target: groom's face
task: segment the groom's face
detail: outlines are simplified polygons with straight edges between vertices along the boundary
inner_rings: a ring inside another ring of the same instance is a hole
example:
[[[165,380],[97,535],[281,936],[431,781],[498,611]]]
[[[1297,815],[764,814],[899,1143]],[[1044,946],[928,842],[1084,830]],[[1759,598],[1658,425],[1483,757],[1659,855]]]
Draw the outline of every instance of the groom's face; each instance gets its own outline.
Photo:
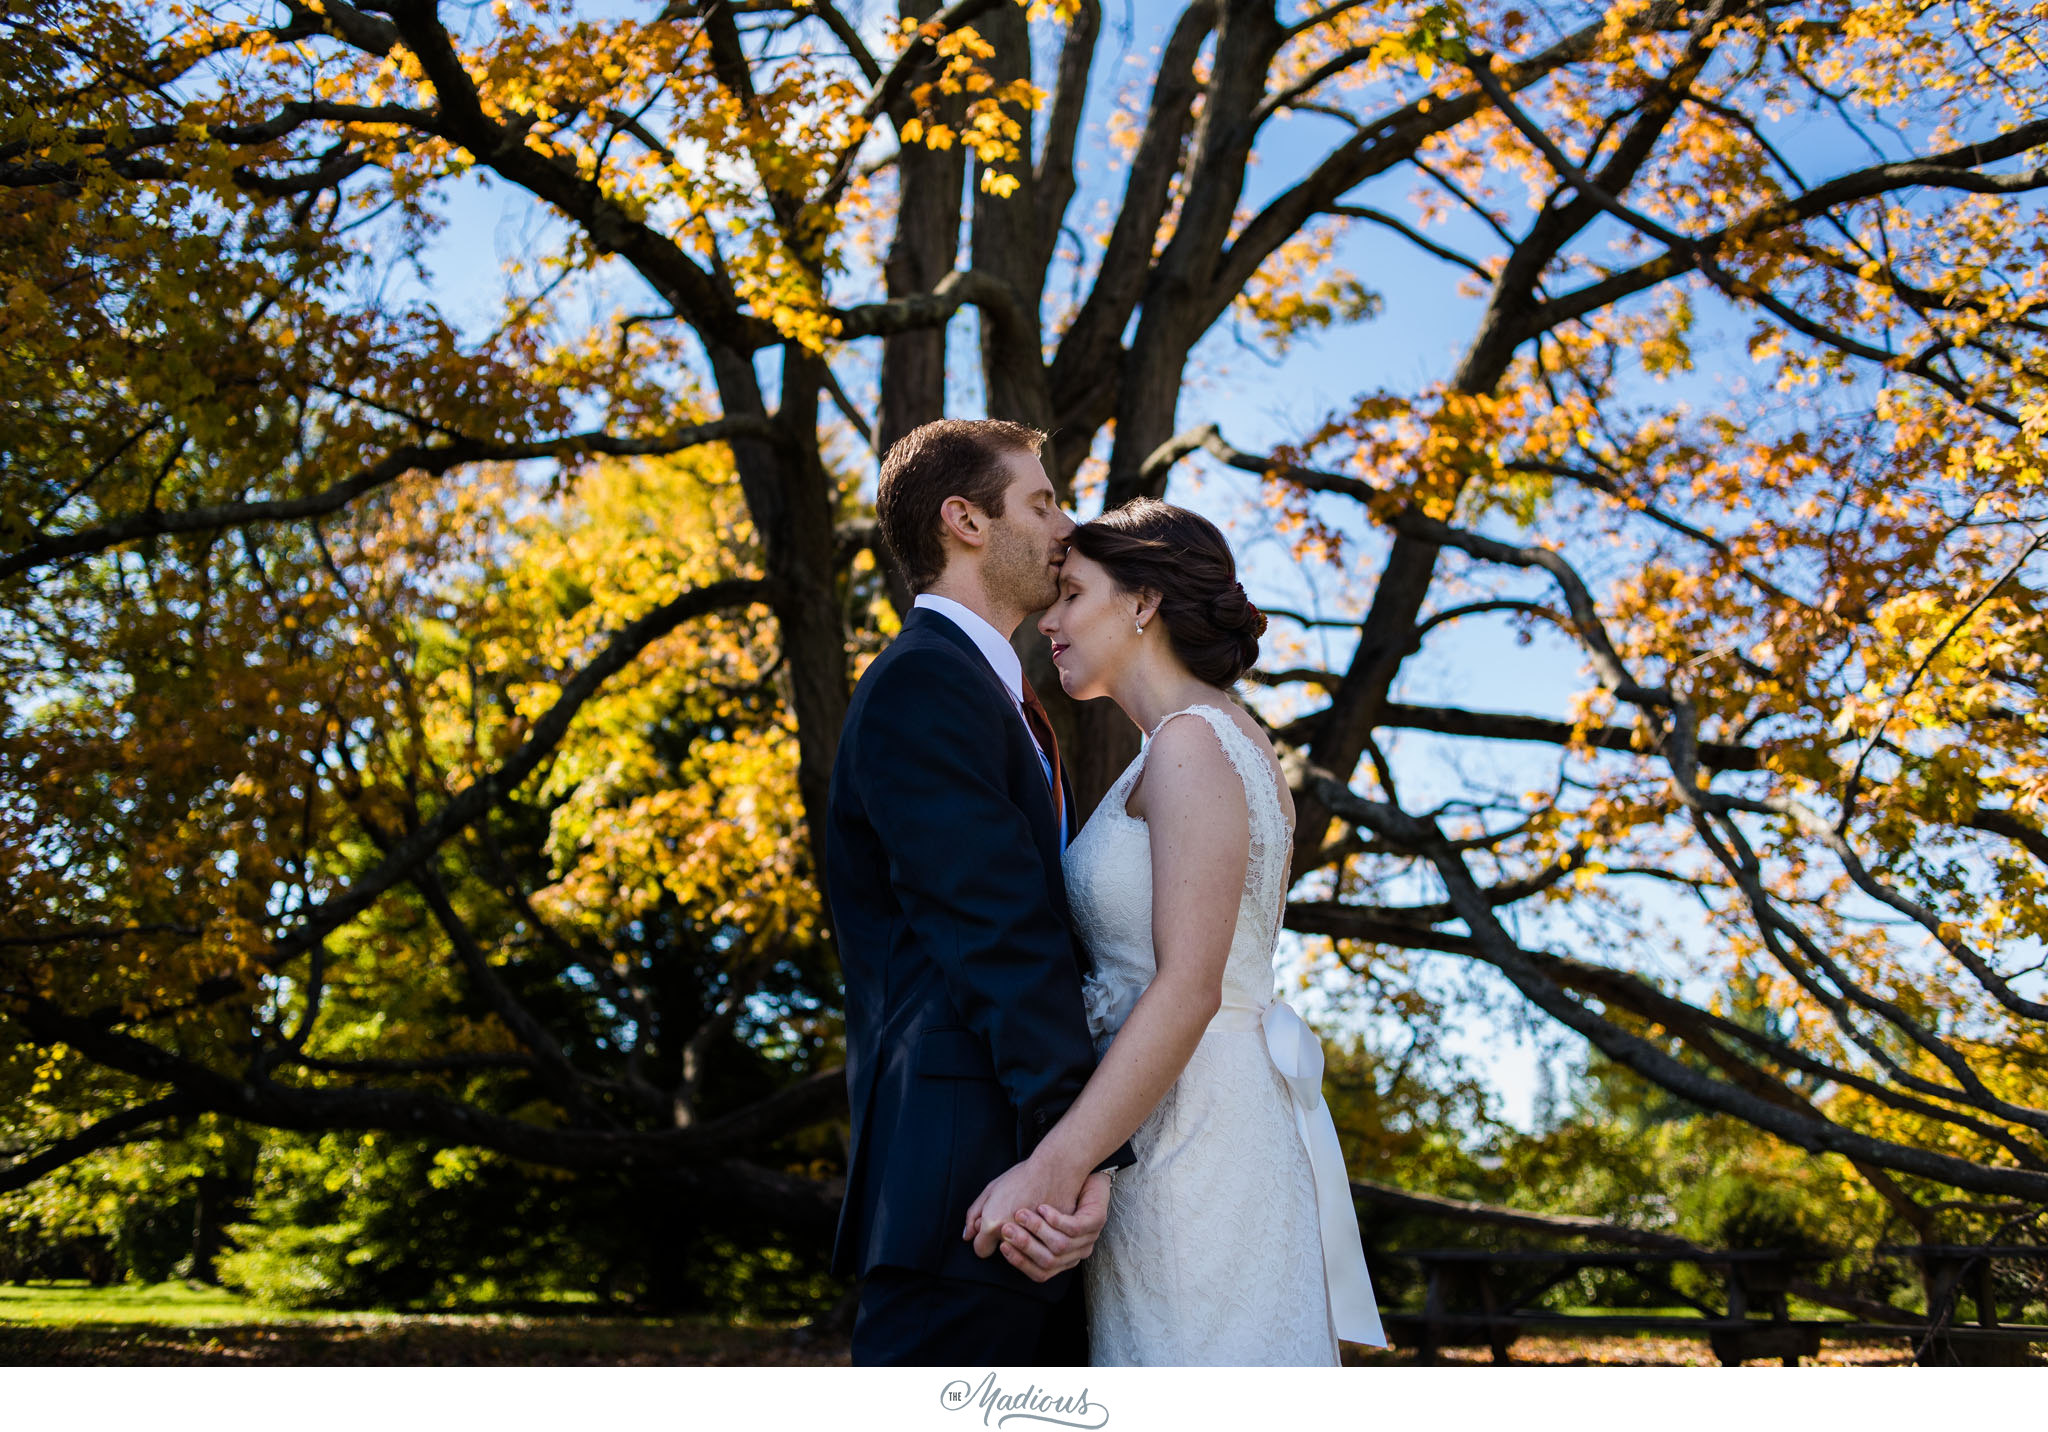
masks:
[[[1059,506],[1056,493],[1038,458],[1029,452],[1012,451],[1004,455],[1011,479],[1004,496],[1002,516],[990,519],[989,539],[984,552],[982,574],[989,597],[1023,614],[1049,608],[1057,596],[1060,568],[1066,554],[1066,541],[1077,525]]]

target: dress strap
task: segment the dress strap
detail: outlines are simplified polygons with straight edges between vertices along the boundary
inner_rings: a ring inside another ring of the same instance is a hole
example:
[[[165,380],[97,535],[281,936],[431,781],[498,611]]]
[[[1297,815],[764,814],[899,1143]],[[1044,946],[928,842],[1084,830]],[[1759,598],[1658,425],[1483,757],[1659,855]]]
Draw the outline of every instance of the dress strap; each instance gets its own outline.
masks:
[[[1166,724],[1180,716],[1200,712],[1214,711],[1217,709],[1205,703],[1197,703],[1177,710],[1160,719],[1151,730],[1144,734],[1143,743],[1148,746]]]
[[[1147,746],[1167,724],[1181,716],[1192,714],[1201,715],[1218,733],[1227,750],[1232,749],[1232,737],[1238,742],[1248,744],[1249,740],[1227,712],[1210,703],[1198,703],[1180,709],[1162,718],[1144,738]]]

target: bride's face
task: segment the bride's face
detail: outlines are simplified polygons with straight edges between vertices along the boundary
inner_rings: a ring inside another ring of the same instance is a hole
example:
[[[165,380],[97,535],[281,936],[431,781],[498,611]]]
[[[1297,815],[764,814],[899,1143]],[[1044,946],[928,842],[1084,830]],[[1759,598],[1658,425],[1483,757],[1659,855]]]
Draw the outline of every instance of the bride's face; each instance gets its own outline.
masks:
[[[1063,689],[1073,699],[1084,700],[1108,694],[1107,681],[1134,653],[1133,648],[1141,639],[1134,624],[1142,603],[1139,596],[1121,591],[1099,563],[1071,549],[1061,568],[1059,596],[1038,622],[1038,630],[1051,641],[1053,661],[1059,672]]]

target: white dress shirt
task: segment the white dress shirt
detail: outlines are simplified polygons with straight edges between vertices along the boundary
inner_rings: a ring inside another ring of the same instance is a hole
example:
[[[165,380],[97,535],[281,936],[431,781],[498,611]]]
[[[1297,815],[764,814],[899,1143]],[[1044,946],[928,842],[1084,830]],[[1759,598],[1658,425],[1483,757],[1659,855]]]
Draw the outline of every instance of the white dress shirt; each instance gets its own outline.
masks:
[[[971,608],[950,598],[927,592],[915,596],[912,607],[929,609],[950,620],[970,638],[998,676],[1015,704],[1028,733],[1032,730],[1023,708],[1023,675],[1021,661],[1008,639]],[[1048,753],[1038,747],[1038,753],[1049,789],[1053,787],[1053,775]],[[1062,801],[1056,794],[1055,804],[1062,807],[1062,847],[1067,843],[1069,822]],[[1036,734],[1032,733],[1033,743],[1037,747]]]

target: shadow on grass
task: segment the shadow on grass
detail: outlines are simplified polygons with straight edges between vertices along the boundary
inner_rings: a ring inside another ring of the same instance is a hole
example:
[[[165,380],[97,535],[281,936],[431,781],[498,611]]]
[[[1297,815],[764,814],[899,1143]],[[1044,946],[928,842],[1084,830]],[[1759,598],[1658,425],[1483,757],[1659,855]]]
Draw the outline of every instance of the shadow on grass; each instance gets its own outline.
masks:
[[[848,1361],[844,1338],[805,1340],[793,1326],[736,1326],[711,1318],[640,1318],[579,1315],[570,1305],[557,1309],[450,1313],[353,1312],[319,1313],[263,1307],[221,1289],[176,1283],[91,1288],[82,1283],[0,1286],[0,1365],[159,1365],[172,1364],[460,1366],[573,1365],[835,1365]]]

